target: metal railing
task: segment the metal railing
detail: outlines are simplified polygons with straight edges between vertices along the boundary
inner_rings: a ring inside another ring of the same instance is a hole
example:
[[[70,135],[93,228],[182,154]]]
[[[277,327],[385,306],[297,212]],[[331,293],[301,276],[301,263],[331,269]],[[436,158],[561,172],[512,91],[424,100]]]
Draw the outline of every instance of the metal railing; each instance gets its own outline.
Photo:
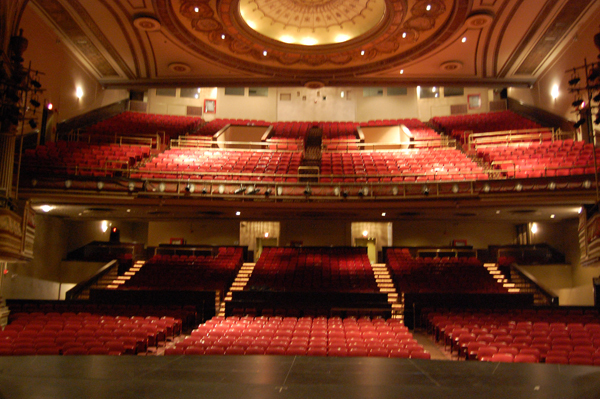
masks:
[[[65,300],[73,300],[78,298],[85,290],[90,288],[113,269],[118,266],[118,260],[112,260],[104,266],[93,276],[87,280],[79,283],[65,293]]]
[[[476,150],[481,147],[502,145],[521,145],[533,142],[540,142],[548,140],[554,141],[556,138],[556,133],[554,129],[546,128],[538,128],[534,129],[511,130],[477,133],[472,133],[468,135],[468,150]]]

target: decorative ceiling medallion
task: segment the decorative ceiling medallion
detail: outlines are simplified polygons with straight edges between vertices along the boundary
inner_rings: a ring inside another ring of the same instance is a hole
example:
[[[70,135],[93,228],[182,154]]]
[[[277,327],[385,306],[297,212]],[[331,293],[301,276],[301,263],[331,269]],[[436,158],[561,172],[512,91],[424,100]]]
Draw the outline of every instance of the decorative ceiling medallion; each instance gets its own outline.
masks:
[[[311,80],[319,80],[325,74],[335,71],[336,77],[353,76],[385,69],[425,55],[450,38],[458,28],[463,27],[470,7],[468,2],[453,0],[384,0],[383,19],[367,32],[345,42],[310,46],[291,44],[270,38],[250,28],[240,14],[240,2],[249,0],[153,0],[157,5],[157,12],[163,29],[201,57],[244,71],[272,75],[296,77],[301,75]],[[370,4],[370,0],[282,0],[287,4],[293,4],[307,8],[312,4],[316,7],[352,5]],[[273,5],[272,12],[284,15],[287,10],[281,8],[278,1],[254,0],[260,4]],[[316,22],[316,15],[308,19]],[[354,21],[359,25],[360,18]]]
[[[182,63],[172,63],[168,65],[169,70],[170,70],[177,73],[186,73],[191,71],[191,67],[189,65]]]
[[[324,87],[325,85],[323,82],[319,81],[310,81],[305,83],[304,87],[310,89],[319,89]]]
[[[269,38],[283,43],[308,46],[333,44],[346,42],[364,34],[378,25],[383,19],[386,9],[385,0],[282,0],[278,1],[266,0],[239,0],[239,10],[242,20],[247,24],[249,28]]]
[[[494,18],[494,14],[490,11],[489,12],[483,11],[481,12],[474,13],[467,18],[465,25],[467,28],[480,29],[491,24]]]
[[[459,61],[449,61],[445,62],[440,65],[440,69],[447,72],[451,72],[459,70],[463,68],[463,63]]]
[[[161,24],[157,19],[150,17],[138,17],[133,20],[133,25],[137,28],[144,31],[156,31],[160,30],[161,26]]]

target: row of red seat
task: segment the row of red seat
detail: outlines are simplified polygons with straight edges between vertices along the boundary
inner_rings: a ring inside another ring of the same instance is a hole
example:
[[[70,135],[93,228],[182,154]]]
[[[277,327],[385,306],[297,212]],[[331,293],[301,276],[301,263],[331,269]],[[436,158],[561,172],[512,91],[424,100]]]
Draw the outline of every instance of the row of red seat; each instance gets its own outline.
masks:
[[[227,318],[214,318],[192,331],[191,336],[172,348],[165,350],[165,355],[196,354],[211,354],[242,355],[246,354],[332,356],[370,356],[383,357],[430,358],[430,356],[400,321],[377,319],[373,320],[364,318],[358,319],[322,318],[262,317],[257,318],[247,317],[229,317]]]
[[[476,258],[456,258],[451,261],[447,260],[432,261],[413,259],[407,250],[397,248],[388,248],[386,254],[388,267],[393,276],[396,287],[399,292],[443,292],[466,293],[508,293],[508,289],[498,282]]]
[[[229,287],[243,263],[243,248],[235,248],[232,254],[220,253],[215,257],[191,258],[182,259],[180,257],[167,259],[164,255],[155,256],[148,261],[123,284],[119,285],[120,290],[133,288],[158,290],[163,289],[173,289],[202,291],[215,289],[222,290]]]
[[[341,153],[331,152],[323,153],[321,165],[321,174],[326,179],[321,181],[346,181],[343,179],[360,179],[357,181],[395,181],[394,178],[409,181],[484,179],[489,178],[482,168],[458,150],[442,149],[430,149],[426,150],[402,150],[398,151]],[[335,175],[335,177],[326,177],[326,175]]]
[[[113,176],[121,170],[126,170],[150,154],[150,146],[109,144],[93,145],[77,142],[58,141],[39,146],[34,149],[25,150],[22,160],[22,167],[24,172],[30,174],[46,174],[51,173],[55,174],[109,176]]]
[[[537,361],[549,363],[600,365],[600,318],[597,312],[584,313],[579,311],[570,314],[564,309],[545,309],[544,312],[529,311],[525,313],[492,310],[479,313],[439,311],[430,312],[427,316],[428,327],[435,337],[453,350],[457,351],[460,358],[499,361],[510,361],[519,354],[535,355]],[[510,353],[500,357],[492,358],[497,353]]]
[[[56,313],[40,314],[16,313],[11,315],[11,321],[0,334],[0,355],[67,355],[104,354],[117,355],[146,353],[149,347],[156,347],[165,343],[167,338],[171,339],[181,333],[182,321],[171,317],[114,317],[88,314],[82,315],[65,315]]]
[[[595,173],[593,144],[587,144],[581,141],[575,142],[571,140],[557,140],[552,142],[530,144],[526,146],[490,146],[479,148],[477,152],[482,159],[492,167],[503,172],[506,176],[520,178],[550,176],[563,176]],[[600,156],[600,151],[595,152]]]
[[[329,248],[325,250],[317,248],[285,248],[285,252],[277,248],[264,248],[245,289],[250,290],[260,287],[266,287],[270,290],[281,291],[299,291],[318,292],[322,291],[345,292],[378,292],[372,268],[366,253],[363,248]]]
[[[437,116],[432,118],[431,122],[441,130],[454,137],[462,139],[466,130],[474,133],[483,132],[489,132],[541,128],[542,126],[511,111],[499,111],[493,112],[461,115],[445,116]]]
[[[196,117],[169,115],[150,114],[135,112],[124,112],[120,114],[97,123],[87,128],[88,134],[100,136],[105,135],[113,138],[115,135],[130,136],[139,136],[154,135],[160,132],[165,132],[167,139],[176,138],[181,135],[194,132],[204,121],[200,118]]]
[[[302,152],[285,152],[267,151],[257,152],[226,150],[215,151],[211,150],[185,149],[173,149],[166,151],[139,167],[139,172],[134,173],[136,177],[169,178],[212,179],[243,179],[244,174],[257,174],[278,175],[297,174],[302,158]]]

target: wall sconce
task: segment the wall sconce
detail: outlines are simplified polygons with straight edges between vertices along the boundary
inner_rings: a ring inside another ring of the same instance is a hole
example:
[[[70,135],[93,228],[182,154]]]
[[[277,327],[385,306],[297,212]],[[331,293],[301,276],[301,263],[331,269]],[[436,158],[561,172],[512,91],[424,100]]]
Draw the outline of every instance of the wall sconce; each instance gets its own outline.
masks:
[[[553,86],[551,92],[552,99],[555,100],[558,98],[559,94],[559,88],[557,84],[556,84],[554,85]]]
[[[83,96],[84,95],[83,90],[79,85],[76,89],[76,97],[80,100]]]

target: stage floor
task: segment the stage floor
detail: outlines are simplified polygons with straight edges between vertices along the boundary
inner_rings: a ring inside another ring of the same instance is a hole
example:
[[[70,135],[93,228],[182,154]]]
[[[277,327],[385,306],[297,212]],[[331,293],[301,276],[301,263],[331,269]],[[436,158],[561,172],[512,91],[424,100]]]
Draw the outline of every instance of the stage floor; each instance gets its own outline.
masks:
[[[115,399],[128,398],[170,399],[175,398],[261,399],[276,398],[310,398],[343,399],[366,398],[413,399],[524,398],[564,399],[575,398],[600,398],[600,367],[569,366],[538,364],[519,364],[376,358],[357,358],[270,356],[154,356],[148,357],[126,356],[50,356],[12,357],[0,357],[0,399],[84,398],[88,399],[103,398]]]

